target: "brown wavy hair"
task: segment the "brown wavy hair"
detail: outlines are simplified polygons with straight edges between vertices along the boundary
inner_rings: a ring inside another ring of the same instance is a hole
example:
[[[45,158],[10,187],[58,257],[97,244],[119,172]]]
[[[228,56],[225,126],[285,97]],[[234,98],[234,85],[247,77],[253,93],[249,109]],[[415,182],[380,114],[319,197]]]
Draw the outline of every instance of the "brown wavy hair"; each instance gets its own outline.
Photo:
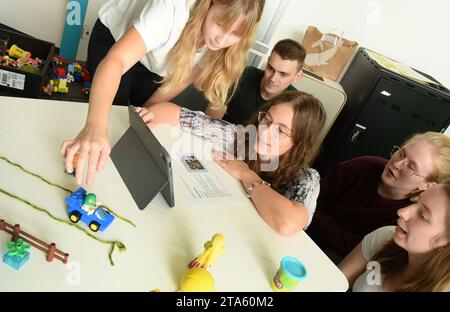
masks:
[[[251,170],[255,171],[262,178],[270,182],[273,188],[277,190],[297,177],[302,170],[310,166],[317,155],[320,145],[320,134],[325,122],[326,114],[323,106],[320,101],[311,95],[301,91],[287,91],[270,100],[259,110],[266,112],[273,106],[281,104],[287,104],[292,106],[294,110],[292,133],[292,138],[293,144],[292,148],[282,155],[280,157],[277,169],[269,172],[261,171],[261,163],[259,159],[253,160],[249,160],[249,151],[246,152],[246,162]],[[247,125],[251,125],[258,126],[257,113],[248,121]],[[246,146],[248,147],[248,140]]]
[[[445,246],[440,247],[435,251],[431,257],[418,268],[414,274],[404,281],[396,291],[411,292],[421,291],[432,292],[441,291],[450,284],[450,243]],[[391,239],[377,251],[371,259],[380,263],[381,271],[386,277],[393,276],[404,269],[408,263],[408,252],[399,246]],[[446,219],[447,229],[447,237],[450,241],[450,209],[447,209]],[[447,201],[450,201],[450,184],[443,184]]]
[[[203,91],[205,96],[212,105],[212,109],[221,109],[226,103],[228,94],[234,83],[233,94],[244,69],[249,49],[254,43],[256,28],[263,11],[265,0],[197,0],[191,10],[189,19],[180,37],[167,56],[168,75],[163,79],[164,83],[161,87],[162,92],[168,92],[187,79],[193,68],[192,62],[202,38],[202,26],[210,7],[214,4],[225,6],[227,10],[217,19],[222,21],[226,30],[242,15],[243,19],[239,33],[241,39],[238,43],[226,48],[215,51],[208,50],[201,61],[204,66],[200,75],[193,84],[198,90]]]

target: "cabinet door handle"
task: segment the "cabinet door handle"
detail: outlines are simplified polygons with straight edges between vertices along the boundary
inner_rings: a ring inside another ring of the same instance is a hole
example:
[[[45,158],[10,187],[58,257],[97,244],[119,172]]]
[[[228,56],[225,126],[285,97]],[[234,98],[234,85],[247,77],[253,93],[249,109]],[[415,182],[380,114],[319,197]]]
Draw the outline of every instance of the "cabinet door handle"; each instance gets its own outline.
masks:
[[[351,132],[349,137],[348,139],[351,143],[355,143],[358,142],[359,139],[362,133],[363,133],[366,131],[366,127],[359,124],[356,124]]]

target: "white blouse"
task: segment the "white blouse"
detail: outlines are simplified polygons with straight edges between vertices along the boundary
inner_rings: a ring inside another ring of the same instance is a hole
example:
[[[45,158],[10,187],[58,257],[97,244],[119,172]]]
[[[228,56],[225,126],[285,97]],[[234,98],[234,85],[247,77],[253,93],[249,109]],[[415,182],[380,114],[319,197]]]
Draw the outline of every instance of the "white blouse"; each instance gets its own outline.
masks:
[[[133,25],[144,41],[147,49],[147,53],[140,61],[143,65],[151,71],[163,77],[167,75],[166,62],[166,57],[179,38],[188,20],[191,6],[194,2],[193,0],[111,0],[102,6],[99,12],[99,19],[110,31],[117,42]],[[204,49],[194,58],[194,65],[198,62],[206,51]]]

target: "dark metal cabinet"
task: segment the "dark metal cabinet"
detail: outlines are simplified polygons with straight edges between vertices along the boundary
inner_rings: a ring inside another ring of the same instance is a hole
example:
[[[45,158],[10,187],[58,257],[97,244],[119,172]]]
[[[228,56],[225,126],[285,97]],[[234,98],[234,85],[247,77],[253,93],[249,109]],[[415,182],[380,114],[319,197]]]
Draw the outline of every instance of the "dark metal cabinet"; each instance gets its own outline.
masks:
[[[425,85],[395,73],[381,66],[369,56],[366,49],[361,47],[340,83],[348,95],[347,102],[325,139],[322,146],[322,150],[315,165],[323,177],[334,166],[341,161],[358,156],[369,155],[375,155],[388,158],[393,146],[399,145],[414,133],[429,131],[444,132],[450,122],[450,94],[448,90],[439,85]],[[430,80],[435,80],[428,76]]]

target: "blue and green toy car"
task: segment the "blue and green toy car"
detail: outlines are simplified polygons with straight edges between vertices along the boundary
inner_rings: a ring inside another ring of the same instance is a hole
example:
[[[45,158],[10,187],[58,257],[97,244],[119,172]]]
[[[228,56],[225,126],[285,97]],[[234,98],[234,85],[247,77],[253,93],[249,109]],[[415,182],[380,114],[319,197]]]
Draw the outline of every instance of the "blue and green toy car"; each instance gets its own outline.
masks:
[[[78,188],[73,194],[66,198],[65,202],[68,206],[67,211],[71,222],[76,223],[80,221],[80,220],[87,224],[92,232],[103,231],[114,221],[115,217],[102,207],[98,207],[93,214],[89,215],[88,212],[82,209],[86,195],[86,190],[82,188]]]

